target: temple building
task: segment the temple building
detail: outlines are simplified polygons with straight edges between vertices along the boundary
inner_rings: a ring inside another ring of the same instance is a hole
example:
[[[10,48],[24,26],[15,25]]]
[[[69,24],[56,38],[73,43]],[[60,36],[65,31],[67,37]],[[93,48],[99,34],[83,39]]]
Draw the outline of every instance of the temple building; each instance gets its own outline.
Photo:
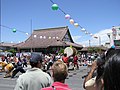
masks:
[[[30,37],[26,40],[25,41],[14,45],[15,48],[21,52],[35,52],[50,53],[55,53],[59,51],[61,49],[63,49],[70,46],[74,47],[78,50],[80,50],[84,47],[83,46],[74,42],[72,38],[68,27],[66,26],[67,27],[62,27],[50,28],[42,29],[34,30]]]

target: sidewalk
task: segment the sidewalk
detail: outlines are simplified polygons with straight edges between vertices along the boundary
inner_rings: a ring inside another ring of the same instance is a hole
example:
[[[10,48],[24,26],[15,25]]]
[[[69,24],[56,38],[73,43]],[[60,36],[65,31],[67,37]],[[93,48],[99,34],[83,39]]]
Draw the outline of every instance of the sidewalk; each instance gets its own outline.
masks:
[[[73,71],[75,70],[69,71],[68,79],[66,79],[66,82],[72,90],[84,90],[82,85],[83,85],[84,78],[83,80],[82,77],[83,76],[87,73],[87,67],[85,66],[81,66],[79,70]],[[8,78],[3,78],[3,77],[5,73],[6,72],[1,72],[0,75],[1,73],[0,78],[0,90],[13,90],[16,83],[16,81],[19,75],[21,75],[21,73],[18,73],[15,78],[11,79],[10,77]],[[31,68],[29,64],[28,67],[24,67],[25,71],[26,70]]]
[[[85,75],[87,71],[87,67],[85,66],[81,66],[79,70],[74,71],[70,71],[69,75],[68,76],[69,79],[66,79],[66,83],[73,89],[71,90],[84,90],[83,87],[83,83],[84,79],[82,79],[82,75],[83,77]]]

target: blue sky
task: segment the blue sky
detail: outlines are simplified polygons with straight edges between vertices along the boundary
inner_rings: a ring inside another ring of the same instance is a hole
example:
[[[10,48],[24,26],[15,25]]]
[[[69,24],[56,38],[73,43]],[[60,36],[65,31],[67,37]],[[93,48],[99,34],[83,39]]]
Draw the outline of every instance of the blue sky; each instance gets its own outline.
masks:
[[[31,19],[32,21],[32,29],[38,29],[47,28],[64,26],[68,26],[68,27],[73,38],[75,42],[86,45],[91,38],[93,38],[89,35],[86,35],[86,34],[80,31],[80,27],[77,28],[69,23],[69,20],[66,20],[64,14],[59,10],[55,11],[51,9],[52,4],[53,5],[50,1],[50,0],[1,0],[1,24],[11,28],[15,28],[18,30],[23,31],[29,33],[31,33]],[[101,32],[108,29],[109,32],[112,26],[116,26],[120,25],[120,0],[52,0],[53,1],[65,12],[69,14],[72,18],[89,32],[93,34],[99,34],[99,32]],[[12,30],[4,27],[1,27],[1,41],[6,42],[14,42],[18,43],[20,41],[24,41],[29,37],[24,33],[19,32],[13,33]]]

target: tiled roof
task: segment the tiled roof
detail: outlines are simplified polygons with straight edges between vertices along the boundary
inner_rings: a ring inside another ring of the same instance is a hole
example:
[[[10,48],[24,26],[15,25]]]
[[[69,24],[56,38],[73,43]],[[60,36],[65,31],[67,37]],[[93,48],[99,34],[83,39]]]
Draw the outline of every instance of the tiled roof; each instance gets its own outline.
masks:
[[[5,43],[1,43],[0,46],[10,47],[14,47],[12,46],[16,44],[17,43],[9,43],[3,42]]]
[[[70,37],[71,42],[67,42],[63,41],[63,39],[67,32],[70,34],[68,27],[67,26],[65,27],[50,28],[44,29],[34,30],[32,34],[26,41],[15,45],[15,47],[24,48],[32,48],[30,47],[35,48],[46,48],[50,46],[68,46],[72,44],[73,45],[77,47],[82,47],[82,45],[76,44],[74,43],[71,37],[71,34]]]
[[[107,47],[101,46],[92,46],[92,48],[97,48],[95,47],[100,48],[103,50],[107,50]],[[87,49],[91,47],[84,47],[79,51],[87,51],[89,50]]]
[[[84,47],[79,51],[88,51],[88,47]]]

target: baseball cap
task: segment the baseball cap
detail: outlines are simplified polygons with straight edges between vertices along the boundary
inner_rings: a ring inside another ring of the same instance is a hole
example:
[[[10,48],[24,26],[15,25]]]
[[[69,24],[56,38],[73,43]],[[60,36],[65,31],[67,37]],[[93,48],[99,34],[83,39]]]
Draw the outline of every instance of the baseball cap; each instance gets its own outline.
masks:
[[[30,62],[35,63],[39,62],[38,61],[42,62],[42,56],[38,53],[32,53],[31,55]]]

